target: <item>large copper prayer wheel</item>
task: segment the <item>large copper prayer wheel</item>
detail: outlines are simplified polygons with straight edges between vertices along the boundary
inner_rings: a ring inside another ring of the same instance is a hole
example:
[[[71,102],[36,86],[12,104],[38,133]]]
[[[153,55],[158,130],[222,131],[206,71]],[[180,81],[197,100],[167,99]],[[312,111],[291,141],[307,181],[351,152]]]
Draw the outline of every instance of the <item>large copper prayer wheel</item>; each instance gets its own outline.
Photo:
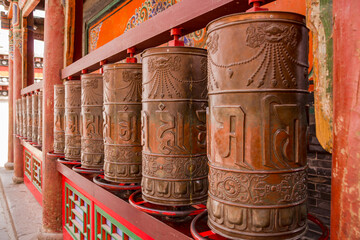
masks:
[[[21,99],[21,106],[22,114],[21,112],[22,120],[21,118],[22,124],[22,131],[21,133],[22,137],[26,138],[27,134],[27,122],[26,118],[27,120],[26,103],[26,96],[22,96]]]
[[[143,54],[142,133],[143,149],[143,166],[142,193],[145,200],[159,205],[182,206],[196,204],[206,201],[207,197],[208,183],[207,177],[208,173],[206,150],[206,121],[207,93],[207,52],[203,49],[184,47],[165,47],[145,50]]]
[[[17,135],[21,135],[22,131],[22,115],[21,102],[21,98],[16,100],[17,104],[17,129],[16,133]]]
[[[101,74],[85,74],[81,76],[81,126],[82,130],[81,141],[81,164],[83,168],[101,169],[103,168],[104,154],[103,131],[103,83]]]
[[[72,161],[81,161],[81,143],[80,124],[81,102],[81,82],[78,80],[73,80],[71,81],[66,81],[64,85],[65,85],[65,149],[64,151],[65,155],[65,159]]]
[[[208,131],[209,179],[209,197],[207,205],[209,216],[208,224],[213,231],[232,239],[298,239],[307,229],[307,220],[306,137],[307,122],[306,99],[308,84],[307,74],[308,68],[308,30],[305,25],[304,16],[285,12],[259,12],[232,15],[217,19],[208,25],[207,30],[209,93]]]
[[[34,93],[32,96],[32,142],[37,143],[38,135],[38,125],[39,121],[38,116],[38,95]]]
[[[43,97],[43,93],[41,90],[38,95],[38,132],[37,141],[38,145],[42,146],[42,105]]]
[[[26,98],[26,116],[27,125],[26,136],[27,140],[31,141],[32,139],[32,97],[31,95],[27,95]]]
[[[15,131],[16,135],[20,135],[21,123],[20,118],[21,120],[21,115],[20,117],[21,111],[21,99],[17,99],[16,102],[16,124]]]
[[[104,66],[104,110],[103,114],[104,118],[104,150],[105,154],[104,165],[104,171],[105,179],[109,181],[123,183],[140,183],[142,174],[141,173],[141,101],[142,65],[133,63],[118,63],[116,64],[109,64]]]
[[[64,153],[65,145],[65,119],[64,121],[65,113],[65,88],[63,84],[57,84],[59,85],[54,85],[54,153],[62,154]]]

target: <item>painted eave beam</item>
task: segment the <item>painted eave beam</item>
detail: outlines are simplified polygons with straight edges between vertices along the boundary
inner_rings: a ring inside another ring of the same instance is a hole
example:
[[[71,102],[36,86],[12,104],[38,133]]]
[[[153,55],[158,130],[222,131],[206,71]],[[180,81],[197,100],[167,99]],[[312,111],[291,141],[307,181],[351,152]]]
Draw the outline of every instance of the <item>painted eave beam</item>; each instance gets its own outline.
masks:
[[[33,11],[40,1],[41,0],[27,0],[24,6],[23,7],[22,11],[23,17],[28,17],[29,14]]]
[[[144,50],[151,47],[155,47],[171,40],[170,31],[174,27],[183,27],[183,35],[190,33],[203,28],[211,21],[219,17],[230,14],[244,12],[249,8],[248,0],[183,0],[137,26],[90,53],[63,69],[61,73],[62,78],[64,79],[70,76],[79,76],[82,70],[86,69],[90,72],[94,71],[100,68],[100,61],[106,60],[110,63],[117,62],[127,57],[126,49],[135,46],[138,54]],[[276,0],[266,0],[266,3],[272,2]]]

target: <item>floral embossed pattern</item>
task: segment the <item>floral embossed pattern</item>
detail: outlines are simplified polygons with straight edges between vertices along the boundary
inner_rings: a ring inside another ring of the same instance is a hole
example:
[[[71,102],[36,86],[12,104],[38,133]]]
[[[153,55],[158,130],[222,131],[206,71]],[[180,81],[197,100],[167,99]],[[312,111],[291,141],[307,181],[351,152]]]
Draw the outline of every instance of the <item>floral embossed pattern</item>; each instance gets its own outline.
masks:
[[[247,173],[239,173],[235,174],[231,172],[210,168],[209,177],[210,192],[209,193],[218,199],[222,199],[224,200],[231,199],[232,202],[241,204],[266,205],[286,205],[295,202],[303,201],[307,198],[306,171],[302,171],[291,173],[284,173],[277,176],[273,174]]]

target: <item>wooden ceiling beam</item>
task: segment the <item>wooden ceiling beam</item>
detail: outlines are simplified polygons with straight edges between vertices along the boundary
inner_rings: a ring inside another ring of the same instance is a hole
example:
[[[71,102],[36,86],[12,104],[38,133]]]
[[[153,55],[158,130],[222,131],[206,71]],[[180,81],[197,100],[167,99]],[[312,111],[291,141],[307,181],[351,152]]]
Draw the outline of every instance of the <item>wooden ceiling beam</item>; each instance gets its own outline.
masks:
[[[131,47],[136,47],[138,53],[148,48],[157,46],[171,40],[170,31],[172,28],[183,27],[183,35],[190,33],[203,28],[211,21],[222,16],[230,14],[244,12],[249,9],[248,0],[183,0],[144,22],[134,28],[129,30],[123,34],[71,64],[62,70],[62,78],[64,79],[70,76],[79,76],[82,70],[86,69],[90,72],[94,71],[100,68],[100,61],[106,60],[110,63],[119,61],[127,57],[127,49]],[[265,0],[266,4],[275,0]]]

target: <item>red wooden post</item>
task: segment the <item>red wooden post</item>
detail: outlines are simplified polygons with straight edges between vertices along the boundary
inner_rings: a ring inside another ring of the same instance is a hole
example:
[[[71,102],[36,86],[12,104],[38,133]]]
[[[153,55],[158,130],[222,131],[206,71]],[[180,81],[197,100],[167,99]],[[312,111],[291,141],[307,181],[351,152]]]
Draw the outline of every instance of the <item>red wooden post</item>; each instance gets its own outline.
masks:
[[[360,217],[360,151],[360,106],[359,102],[360,98],[359,88],[360,80],[360,60],[359,56],[360,42],[360,32],[356,30],[360,23],[360,19],[358,14],[360,7],[360,1],[356,0],[338,0],[333,2],[333,17],[334,21],[333,42],[334,49],[333,62],[334,71],[333,84],[334,127],[333,136],[334,141],[333,148],[332,179],[331,210],[331,239],[335,240],[340,239],[360,239],[360,227],[359,223]]]
[[[21,98],[22,78],[22,36],[20,20],[20,16],[18,4],[17,0],[13,1],[13,13],[12,20],[13,30],[14,46],[14,50],[13,57],[14,55],[13,66],[13,109],[15,109],[15,100]],[[13,138],[14,147],[14,170],[13,183],[22,183],[24,174],[23,171],[23,148],[19,138]],[[15,119],[13,114],[13,123]]]
[[[14,168],[14,147],[13,143],[14,139],[14,130],[15,122],[13,116],[13,111],[16,111],[16,109],[13,109],[13,102],[17,100],[13,98],[13,32],[12,25],[9,31],[9,81],[8,94],[9,114],[8,135],[8,161],[9,162],[5,163],[5,168],[8,170],[13,170]]]
[[[82,33],[83,7],[83,0],[75,0],[75,23],[74,42],[74,53],[73,60],[74,62],[81,58],[82,56]]]
[[[26,68],[27,72],[26,77],[27,75],[26,84],[27,82],[26,86],[32,85],[34,82],[34,32],[33,28],[34,26],[34,22],[33,13],[30,13],[27,18],[27,42],[26,47],[27,45],[27,51]]]
[[[61,0],[49,0],[45,2],[45,15],[44,50],[44,64],[43,97],[44,101],[43,108],[43,166],[42,170],[43,172],[43,223],[41,232],[38,239],[62,239],[62,193],[61,176],[56,169],[56,159],[46,154],[53,150],[53,146],[54,138],[53,134],[54,118],[54,85],[62,82],[59,73],[63,66],[64,26],[65,21],[63,4]]]

